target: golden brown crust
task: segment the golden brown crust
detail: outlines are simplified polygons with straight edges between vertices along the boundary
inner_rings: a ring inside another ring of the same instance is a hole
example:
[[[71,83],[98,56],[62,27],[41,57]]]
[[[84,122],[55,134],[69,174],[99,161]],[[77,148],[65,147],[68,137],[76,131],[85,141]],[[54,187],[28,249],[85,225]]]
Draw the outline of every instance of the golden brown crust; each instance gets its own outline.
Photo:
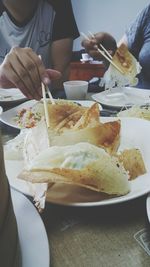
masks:
[[[146,168],[143,160],[142,155],[139,149],[134,148],[132,149],[127,149],[123,151],[118,155],[117,156],[120,162],[122,162],[126,170],[129,171],[130,180],[132,180],[136,178],[138,176],[142,175],[146,173]]]
[[[128,74],[131,73],[135,76],[136,71],[136,67],[134,63],[133,62],[133,57],[131,53],[129,51],[126,45],[125,44],[121,44],[117,49],[113,58],[113,62],[122,70],[124,74]]]
[[[80,106],[77,104],[73,102],[65,100],[58,100],[55,105],[50,104],[49,106],[48,104],[48,109],[50,121],[50,128],[55,130],[56,131],[60,131],[65,128],[68,129],[72,128],[77,122],[81,117],[87,108],[87,107]]]

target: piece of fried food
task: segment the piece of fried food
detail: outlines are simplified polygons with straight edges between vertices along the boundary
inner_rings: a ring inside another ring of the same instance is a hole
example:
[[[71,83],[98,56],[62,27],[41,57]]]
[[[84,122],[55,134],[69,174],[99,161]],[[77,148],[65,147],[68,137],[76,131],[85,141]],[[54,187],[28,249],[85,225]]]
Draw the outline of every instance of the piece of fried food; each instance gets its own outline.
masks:
[[[136,177],[142,175],[146,173],[146,168],[143,159],[142,155],[139,149],[135,148],[131,149],[127,149],[123,151],[117,155],[118,160],[123,163],[124,167],[128,172],[129,170],[129,174],[130,180],[132,180],[136,178]]]
[[[66,100],[57,100],[55,105],[49,104],[48,107],[50,130],[53,130],[60,133],[67,129],[71,129],[78,121],[82,116],[84,113],[88,108],[89,107],[84,107],[74,102]]]
[[[112,61],[121,69],[125,76],[127,76],[129,80],[129,84],[135,84],[135,78],[137,74],[138,74],[141,69],[139,66],[139,64],[134,57],[129,51],[126,45],[125,44],[121,44],[117,49],[114,56]]]
[[[99,105],[98,103],[94,103],[91,107],[86,110],[85,111],[81,117],[74,126],[73,128],[74,130],[79,129],[81,129],[89,127],[93,127],[97,125],[99,125],[100,121],[99,117],[100,115]]]
[[[137,84],[138,82],[137,74],[139,74],[141,70],[141,67],[139,63],[136,59],[129,51],[126,45],[125,44],[121,44],[117,49],[112,59],[112,62],[116,65],[117,65],[120,70],[120,71],[111,64],[110,64],[108,69],[101,80],[100,85],[103,86],[105,85],[105,89],[111,89],[115,87],[123,87],[127,85],[131,85],[132,86]]]
[[[35,157],[30,162],[27,167],[19,176],[19,178],[29,181],[33,183],[64,183],[78,185],[96,191],[100,192],[104,192],[108,194],[118,195],[122,195],[127,194],[130,190],[130,186],[128,180],[128,173],[121,164],[116,157],[113,157],[104,150],[88,143],[80,143],[70,146],[63,146],[61,147],[57,146],[48,148],[41,152]]]
[[[75,129],[71,129],[68,131],[66,131],[61,134],[60,135],[53,132],[49,132],[50,147],[51,146],[58,146],[71,145],[76,144],[80,142],[87,142],[94,145],[104,148],[105,150],[111,154],[115,153],[117,150],[120,144],[120,131],[121,125],[120,120],[116,120],[118,121],[113,121],[104,123],[100,123],[95,126],[96,127],[89,127],[73,130]]]

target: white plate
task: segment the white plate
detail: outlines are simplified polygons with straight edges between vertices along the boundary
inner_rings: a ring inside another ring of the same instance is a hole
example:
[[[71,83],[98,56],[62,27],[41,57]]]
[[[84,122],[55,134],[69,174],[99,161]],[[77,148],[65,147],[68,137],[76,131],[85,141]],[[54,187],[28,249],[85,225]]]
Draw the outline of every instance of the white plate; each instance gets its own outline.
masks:
[[[142,196],[150,191],[150,148],[149,144],[150,128],[150,123],[145,120],[134,118],[120,118],[121,122],[121,142],[120,149],[131,148],[135,147],[140,149],[141,153],[142,153],[147,171],[147,173],[141,176],[130,182],[131,184],[131,192],[124,196],[117,197],[108,199],[103,199],[101,194],[92,191],[77,187],[68,185],[54,185],[48,193],[47,201],[54,203],[66,205],[79,206],[100,206],[114,204],[124,202]],[[28,184],[24,181],[16,178],[23,168],[23,161],[17,161],[5,160],[6,168],[6,172],[11,185],[12,186],[26,194],[31,195],[31,193]],[[116,120],[118,118],[107,118],[100,118],[104,121]]]
[[[41,267],[49,267],[50,263],[49,248],[49,244],[45,228],[42,220],[39,214],[34,206],[24,195],[17,191],[13,189],[11,189],[12,200],[13,202],[14,210],[16,217],[18,228],[19,237],[21,249],[22,261],[22,267],[32,266]]]
[[[124,87],[122,88],[115,88],[110,90],[106,90],[102,92],[92,95],[92,98],[101,104],[109,107],[120,108],[127,106],[125,107],[130,107],[134,105],[142,105],[148,103],[150,103],[150,90],[140,89],[132,87]]]
[[[149,222],[150,222],[150,193],[147,198],[146,205],[147,214]]]
[[[18,89],[14,88],[8,89],[4,89],[0,88],[0,102],[14,102],[19,101],[25,99],[26,99],[26,98],[22,92]]]
[[[38,102],[35,100],[29,100],[24,103],[17,106],[2,113],[0,117],[0,120],[6,124],[15,128],[20,129],[20,128],[15,120],[16,116],[18,112],[19,111],[23,108],[29,108],[36,104]],[[73,101],[76,102],[84,106],[89,107],[95,102],[90,100],[89,101],[87,100],[82,100],[80,101]],[[99,106],[100,110],[102,109],[100,105]]]
[[[3,109],[0,105],[0,116],[2,114],[3,110]]]

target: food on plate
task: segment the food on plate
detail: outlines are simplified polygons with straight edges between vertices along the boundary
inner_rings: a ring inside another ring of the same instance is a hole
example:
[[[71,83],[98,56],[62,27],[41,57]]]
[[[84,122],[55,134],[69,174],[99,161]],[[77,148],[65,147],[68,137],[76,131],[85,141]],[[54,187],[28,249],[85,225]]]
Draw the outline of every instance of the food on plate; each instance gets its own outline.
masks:
[[[36,126],[37,124],[41,119],[44,115],[44,110],[43,103],[39,102],[36,103],[36,104],[31,107],[25,108],[20,109],[17,113],[17,114],[14,119],[14,120],[20,128],[31,128]]]
[[[88,108],[77,104],[77,103],[71,101],[65,100],[57,100],[55,105],[49,104],[48,107],[50,130],[61,133],[62,132],[68,129],[70,129],[74,127],[74,126],[78,121],[84,113]],[[99,113],[98,115],[98,121],[99,119]]]
[[[129,179],[132,180],[136,178],[138,176],[142,175],[146,173],[146,169],[141,152],[140,150],[136,148],[131,148],[133,149],[126,149],[121,152],[117,155],[116,153],[116,155],[118,158],[119,162],[122,162],[124,167],[129,173]]]
[[[51,129],[55,128],[62,129],[63,127],[68,128],[72,127],[80,118],[84,112],[87,108],[79,105],[76,103],[66,100],[56,100],[54,105],[53,106],[49,100],[47,102],[50,121],[50,125]],[[18,111],[17,115],[14,119],[17,123],[20,128],[30,128],[35,127],[44,116],[44,106],[42,101],[40,101],[35,103],[32,107],[24,108]]]
[[[23,154],[24,146],[24,140],[27,134],[28,129],[22,129],[18,135],[14,138],[13,139],[8,141],[4,146],[4,156],[5,160],[23,160],[24,158]]]
[[[87,142],[103,148],[108,152],[111,154],[116,152],[120,144],[120,129],[121,127],[120,120],[116,121],[115,121],[103,123],[98,123],[100,124],[94,127],[89,127],[77,130],[72,129],[68,131],[66,131],[60,135],[52,134],[54,133],[49,133],[49,137],[50,143],[51,146],[60,145],[58,146],[67,145],[72,145],[81,142]]]
[[[67,101],[63,101],[61,100],[56,102],[59,104],[53,105],[49,104],[50,118],[50,127],[47,132],[47,129],[44,117],[43,116],[36,126],[26,129],[22,129],[21,132],[25,130],[25,135],[20,138],[20,135],[6,144],[5,149],[8,153],[6,153],[6,158],[9,159],[10,158],[9,153],[14,154],[14,159],[17,152],[17,148],[22,147],[18,150],[18,156],[20,153],[20,157],[26,159],[30,159],[40,151],[45,149],[47,146],[51,146],[58,145],[58,146],[75,144],[79,142],[88,142],[104,148],[110,153],[116,152],[120,143],[120,130],[121,126],[119,118],[117,121],[103,123],[100,122],[99,113],[99,107],[98,103],[95,103],[89,108],[82,107],[74,103]],[[39,106],[40,113],[42,113],[43,105],[40,101],[40,103],[33,106],[32,111],[37,112]]]
[[[102,80],[100,83],[100,85],[105,85],[105,89],[110,89],[114,87],[123,87],[127,85],[136,85],[138,81],[137,74],[139,74],[141,70],[141,67],[139,63],[133,55],[129,52],[127,47],[125,44],[121,44],[117,49],[112,59],[112,63],[113,62],[118,66],[121,71],[120,71],[117,69],[111,64],[110,65],[107,71],[106,71]]]
[[[69,146],[61,146],[63,147],[56,146],[50,147],[46,149],[41,152],[30,161],[26,167],[19,176],[19,178],[29,181],[33,183],[67,183],[82,186],[89,189],[100,192],[104,192],[108,194],[115,195],[122,195],[127,194],[130,190],[129,177],[128,173],[123,166],[118,160],[117,158],[112,156],[103,149],[95,146],[91,144],[85,142]]]
[[[133,117],[140,118],[148,120],[150,120],[150,106],[148,105],[142,106],[134,105],[134,106],[128,109],[120,111],[121,112],[118,112],[117,116],[120,117]]]
[[[90,108],[80,106],[70,101],[62,100],[57,100],[55,105],[48,103],[48,107],[50,122],[50,126],[47,130],[46,121],[43,114],[38,124],[28,129],[20,130],[26,134],[14,139],[15,145],[13,146],[11,141],[11,148],[15,156],[14,150],[19,146],[19,153],[23,152],[24,169],[18,177],[34,184],[34,189],[38,183],[38,189],[44,185],[44,195],[49,185],[54,183],[58,184],[62,183],[80,186],[86,188],[111,195],[118,196],[127,194],[130,190],[130,183],[129,181],[146,172],[146,170],[140,150],[132,148],[118,152],[121,139],[121,122],[120,118],[103,123],[101,121],[98,103],[94,103]],[[40,115],[44,113],[43,102],[31,108],[32,112],[40,111]],[[35,194],[38,200],[39,194]],[[21,138],[23,143],[22,147]]]
[[[91,115],[89,117],[85,116],[85,120],[81,120],[79,124],[77,122],[79,129],[76,126],[70,129],[68,128],[59,128],[57,127],[53,129],[48,129],[48,132],[46,126],[45,121],[41,121],[37,126],[28,130],[26,137],[24,141],[24,155],[25,161],[31,159],[40,151],[44,150],[48,146],[57,146],[72,145],[81,142],[87,142],[103,148],[111,154],[116,152],[120,144],[120,133],[121,125],[120,120],[110,122],[102,123],[97,121],[97,122],[93,119]],[[49,140],[45,142],[39,140],[45,140]],[[92,107],[87,110],[94,109]]]

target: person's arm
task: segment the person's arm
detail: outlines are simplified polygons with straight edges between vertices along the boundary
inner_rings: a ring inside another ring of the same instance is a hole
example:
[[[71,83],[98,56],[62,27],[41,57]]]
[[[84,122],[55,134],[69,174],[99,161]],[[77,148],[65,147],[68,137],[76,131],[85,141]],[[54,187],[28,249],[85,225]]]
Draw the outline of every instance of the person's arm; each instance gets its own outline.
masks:
[[[112,37],[109,33],[103,32],[99,32],[95,34],[94,35],[95,38],[91,38],[91,36],[89,36],[90,41],[86,39],[83,39],[81,43],[81,44],[85,49],[88,54],[95,59],[100,60],[104,60],[103,56],[98,52],[96,47],[100,45],[98,44],[101,44],[107,49],[109,53],[113,56],[117,47],[116,41],[113,36]]]
[[[48,0],[55,10],[56,12],[53,28],[52,39],[53,40],[51,52],[52,63],[52,67],[57,70],[59,70],[62,74],[62,76],[60,80],[53,83],[53,88],[55,89],[59,89],[63,88],[63,81],[67,80],[69,76],[69,68],[72,55],[73,46],[73,42],[78,36],[79,38],[79,33],[74,16],[73,10],[72,8],[71,1],[69,0]]]
[[[69,38],[65,38],[67,39],[58,40],[53,42],[52,47],[51,54],[52,52],[52,65],[53,69],[54,69],[61,72],[62,75],[60,79],[58,80],[53,81],[52,84],[54,89],[62,89],[62,87],[63,81],[67,80],[69,76],[69,68],[72,55],[73,41],[73,39]]]
[[[41,81],[48,85],[51,81],[55,79],[59,79],[61,75],[60,73],[54,70],[48,69],[46,70],[41,59],[38,56],[31,48],[24,48],[16,47],[11,49],[11,50],[6,56],[4,60],[0,66],[0,87],[3,88],[19,88],[27,98],[40,100],[42,96],[41,83]]]

